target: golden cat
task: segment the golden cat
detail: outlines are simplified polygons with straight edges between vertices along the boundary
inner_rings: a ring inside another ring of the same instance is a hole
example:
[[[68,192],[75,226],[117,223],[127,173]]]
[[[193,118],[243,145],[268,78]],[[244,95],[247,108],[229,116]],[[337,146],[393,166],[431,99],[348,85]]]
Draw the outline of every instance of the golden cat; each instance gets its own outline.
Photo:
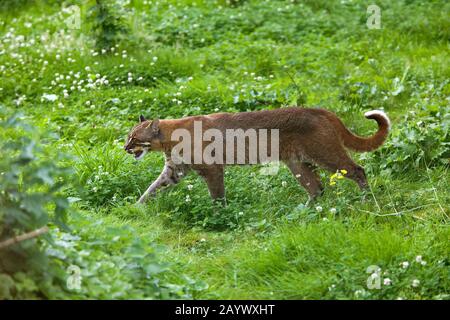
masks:
[[[140,123],[133,128],[129,134],[125,146],[125,150],[140,160],[149,150],[163,152],[166,158],[165,165],[160,175],[148,188],[138,201],[143,204],[162,187],[177,184],[190,170],[194,170],[203,177],[208,187],[212,199],[225,202],[224,168],[231,161],[217,161],[213,163],[207,161],[195,162],[194,157],[207,149],[211,142],[218,139],[227,144],[228,131],[232,129],[244,132],[251,130],[276,130],[278,137],[277,155],[279,160],[285,163],[292,173],[309,194],[309,202],[321,194],[323,189],[315,168],[321,167],[331,172],[346,170],[346,177],[353,180],[363,189],[368,187],[364,169],[353,161],[349,156],[345,148],[360,152],[375,150],[384,143],[390,128],[390,120],[383,111],[375,110],[365,113],[366,118],[375,120],[380,128],[372,137],[360,137],[349,131],[335,114],[323,109],[290,107],[272,110],[232,113],[220,113],[202,116],[193,116],[180,119],[160,120],[147,120],[140,115]],[[224,133],[213,139],[203,139],[200,145],[191,147],[191,158],[175,159],[173,152],[180,141],[172,138],[176,130],[194,134],[196,124],[200,123],[203,131],[213,129],[216,134]],[[252,147],[249,139],[245,139],[245,149],[246,155],[240,158],[245,163],[256,163],[249,160],[248,152]],[[211,155],[220,160],[226,155],[225,149],[215,149]],[[236,150],[232,157],[234,161],[240,157]],[[254,159],[257,163],[262,162],[259,156]],[[275,146],[273,141],[268,144],[269,148]],[[249,138],[248,133],[244,138]]]

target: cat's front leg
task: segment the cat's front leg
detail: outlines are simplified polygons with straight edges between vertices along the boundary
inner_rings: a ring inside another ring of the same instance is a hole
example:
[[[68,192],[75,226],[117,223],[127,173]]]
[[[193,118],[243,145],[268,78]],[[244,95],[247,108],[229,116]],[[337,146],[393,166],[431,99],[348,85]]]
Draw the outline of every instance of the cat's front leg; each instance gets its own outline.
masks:
[[[184,176],[188,171],[188,167],[184,166],[179,166],[175,165],[170,161],[165,163],[164,168],[161,173],[158,177],[148,188],[140,198],[137,202],[142,204],[147,202],[151,197],[155,195],[158,190],[168,186],[177,184]]]

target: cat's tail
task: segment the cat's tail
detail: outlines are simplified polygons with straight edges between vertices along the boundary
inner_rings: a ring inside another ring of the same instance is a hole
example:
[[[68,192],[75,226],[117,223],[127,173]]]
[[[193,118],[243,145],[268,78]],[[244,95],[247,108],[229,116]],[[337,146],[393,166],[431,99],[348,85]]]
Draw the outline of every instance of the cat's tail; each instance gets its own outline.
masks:
[[[368,119],[374,119],[378,124],[378,130],[375,134],[370,137],[361,137],[354,134],[346,128],[344,124],[336,117],[338,121],[338,131],[345,147],[355,151],[362,152],[371,151],[379,147],[383,144],[387,137],[390,129],[390,121],[387,115],[383,111],[379,110],[374,110],[367,112],[363,115]]]

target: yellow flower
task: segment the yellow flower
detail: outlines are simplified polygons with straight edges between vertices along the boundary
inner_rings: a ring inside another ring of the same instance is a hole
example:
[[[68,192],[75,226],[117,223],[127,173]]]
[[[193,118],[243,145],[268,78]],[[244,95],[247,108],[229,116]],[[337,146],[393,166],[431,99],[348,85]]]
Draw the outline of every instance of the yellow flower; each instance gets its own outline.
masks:
[[[344,175],[348,173],[347,170],[343,169],[339,171]]]

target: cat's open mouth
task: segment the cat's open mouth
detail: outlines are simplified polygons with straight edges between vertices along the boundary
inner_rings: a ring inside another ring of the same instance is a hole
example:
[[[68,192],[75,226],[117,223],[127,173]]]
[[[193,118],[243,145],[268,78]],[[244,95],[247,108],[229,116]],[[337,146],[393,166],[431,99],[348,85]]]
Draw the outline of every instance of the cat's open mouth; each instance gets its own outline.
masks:
[[[134,155],[135,159],[138,159],[142,156],[143,152],[144,151],[141,150],[134,152]]]

